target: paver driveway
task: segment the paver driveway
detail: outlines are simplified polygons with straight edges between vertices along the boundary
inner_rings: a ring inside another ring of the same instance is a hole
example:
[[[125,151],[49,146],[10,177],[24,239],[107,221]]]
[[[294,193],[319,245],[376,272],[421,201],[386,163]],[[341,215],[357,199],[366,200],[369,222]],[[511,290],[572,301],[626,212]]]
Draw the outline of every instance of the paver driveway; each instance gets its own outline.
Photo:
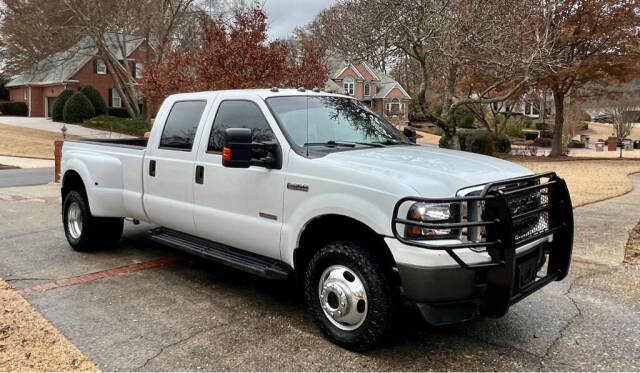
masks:
[[[60,203],[56,186],[48,186],[0,189],[0,275],[18,289],[31,289],[25,297],[30,302],[103,370],[539,370],[640,370],[640,274],[620,267],[621,245],[626,239],[626,230],[640,220],[640,188],[620,199],[576,209],[576,255],[569,279],[552,284],[513,307],[506,317],[437,328],[426,325],[414,311],[406,309],[391,336],[376,350],[366,354],[356,354],[334,346],[322,337],[305,311],[295,284],[265,281],[218,265],[208,263],[150,243],[144,233],[150,227],[127,224],[125,238],[117,249],[87,254],[71,251],[65,241],[60,222]],[[75,276],[78,284],[53,288],[37,286]],[[91,277],[83,275],[125,266],[133,271],[108,271]],[[157,259],[180,257],[160,263]],[[633,181],[640,184],[640,177],[634,176]],[[145,269],[135,263],[147,263]]]

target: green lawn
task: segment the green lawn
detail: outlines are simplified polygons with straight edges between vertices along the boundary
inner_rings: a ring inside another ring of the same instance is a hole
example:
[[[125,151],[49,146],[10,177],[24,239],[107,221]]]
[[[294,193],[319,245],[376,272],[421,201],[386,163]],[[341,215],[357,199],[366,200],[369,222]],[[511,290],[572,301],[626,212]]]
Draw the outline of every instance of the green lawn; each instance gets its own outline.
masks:
[[[130,119],[104,115],[102,115],[88,120],[83,123],[83,126],[103,130],[136,136],[143,136],[145,132],[150,131],[151,125],[148,121],[140,119]]]

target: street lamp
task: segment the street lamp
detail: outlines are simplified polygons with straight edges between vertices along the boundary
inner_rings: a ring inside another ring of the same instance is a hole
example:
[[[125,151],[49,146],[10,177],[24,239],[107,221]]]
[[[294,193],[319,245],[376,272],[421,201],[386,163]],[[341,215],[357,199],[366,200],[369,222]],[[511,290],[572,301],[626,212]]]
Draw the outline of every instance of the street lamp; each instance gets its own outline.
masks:
[[[63,140],[66,139],[66,133],[68,130],[66,126],[66,122],[62,127],[61,130],[63,138]]]

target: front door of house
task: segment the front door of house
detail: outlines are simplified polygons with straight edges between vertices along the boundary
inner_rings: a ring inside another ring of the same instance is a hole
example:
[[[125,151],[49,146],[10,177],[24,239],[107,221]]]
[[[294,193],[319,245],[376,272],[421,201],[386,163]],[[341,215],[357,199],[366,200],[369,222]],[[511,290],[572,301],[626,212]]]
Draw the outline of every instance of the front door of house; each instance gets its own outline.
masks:
[[[47,97],[46,100],[47,107],[46,110],[46,116],[48,117],[52,117],[53,115],[53,108],[55,104],[57,97]]]

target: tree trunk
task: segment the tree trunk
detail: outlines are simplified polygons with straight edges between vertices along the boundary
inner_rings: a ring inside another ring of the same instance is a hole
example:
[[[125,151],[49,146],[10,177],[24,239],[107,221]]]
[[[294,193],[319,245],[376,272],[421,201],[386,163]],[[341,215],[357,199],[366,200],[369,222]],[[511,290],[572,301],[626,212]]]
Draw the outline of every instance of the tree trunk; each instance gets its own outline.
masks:
[[[563,135],[564,113],[564,93],[557,89],[553,91],[555,111],[554,132],[552,143],[552,147],[551,151],[549,155],[551,157],[561,156],[563,153]]]
[[[457,73],[458,65],[454,63],[450,65],[446,80],[441,117],[444,122],[442,126],[449,148],[453,149],[460,150],[460,143],[456,131],[456,127],[454,117],[455,108],[452,105],[453,98]]]
[[[425,60],[420,60],[421,70],[421,79],[419,91],[417,99],[418,100],[418,104],[424,114],[430,113],[429,112],[427,96],[427,91],[429,80],[429,76],[428,67]]]

